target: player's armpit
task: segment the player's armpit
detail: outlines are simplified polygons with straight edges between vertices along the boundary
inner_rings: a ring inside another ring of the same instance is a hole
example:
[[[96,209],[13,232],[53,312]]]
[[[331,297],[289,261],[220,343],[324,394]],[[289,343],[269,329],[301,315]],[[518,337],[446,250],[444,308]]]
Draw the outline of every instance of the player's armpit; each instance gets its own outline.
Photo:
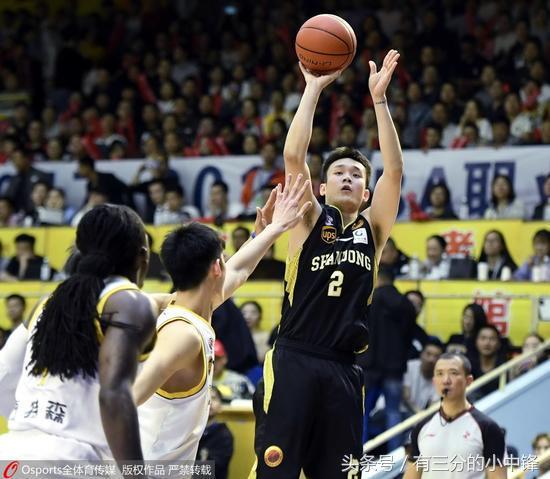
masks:
[[[154,348],[137,378],[133,388],[133,396],[137,405],[141,405],[159,389],[163,386],[174,373],[192,364],[201,353],[202,341],[195,327],[184,321],[177,319],[166,324],[158,331],[157,340]]]

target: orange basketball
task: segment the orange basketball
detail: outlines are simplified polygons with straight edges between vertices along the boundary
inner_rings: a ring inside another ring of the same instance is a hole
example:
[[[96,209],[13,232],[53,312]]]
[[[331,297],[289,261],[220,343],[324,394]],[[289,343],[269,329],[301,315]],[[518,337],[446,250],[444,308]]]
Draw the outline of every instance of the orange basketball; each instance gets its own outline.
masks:
[[[296,53],[301,63],[310,71],[317,74],[329,74],[335,71],[346,68],[354,58],[357,44],[354,32],[350,25],[344,20],[336,15],[322,14],[311,18],[304,23],[298,32],[295,42]]]

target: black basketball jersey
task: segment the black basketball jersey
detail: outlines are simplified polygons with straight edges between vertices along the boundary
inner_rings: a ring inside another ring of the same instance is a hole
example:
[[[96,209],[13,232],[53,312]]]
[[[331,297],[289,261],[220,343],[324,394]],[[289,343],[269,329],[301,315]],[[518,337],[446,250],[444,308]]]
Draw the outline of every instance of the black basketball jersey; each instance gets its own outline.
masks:
[[[366,219],[360,214],[352,224],[344,225],[341,213],[337,207],[324,205],[320,216],[309,236],[294,258],[288,258],[285,276],[285,290],[279,336],[342,352],[357,352],[365,348],[368,342],[367,317],[367,307],[370,303],[377,269],[374,240],[370,227]]]

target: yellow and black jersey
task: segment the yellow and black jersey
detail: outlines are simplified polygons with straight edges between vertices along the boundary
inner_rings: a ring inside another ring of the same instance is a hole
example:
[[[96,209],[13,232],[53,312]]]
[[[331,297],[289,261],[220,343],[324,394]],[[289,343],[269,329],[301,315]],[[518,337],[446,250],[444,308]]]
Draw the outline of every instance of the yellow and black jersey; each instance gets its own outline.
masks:
[[[358,351],[364,349],[368,342],[367,315],[367,307],[370,303],[377,269],[374,240],[370,225],[361,214],[350,225],[344,225],[341,211],[334,206],[324,205],[320,216],[306,241],[293,258],[287,258],[285,278],[285,294],[283,303],[279,337],[345,353]]]

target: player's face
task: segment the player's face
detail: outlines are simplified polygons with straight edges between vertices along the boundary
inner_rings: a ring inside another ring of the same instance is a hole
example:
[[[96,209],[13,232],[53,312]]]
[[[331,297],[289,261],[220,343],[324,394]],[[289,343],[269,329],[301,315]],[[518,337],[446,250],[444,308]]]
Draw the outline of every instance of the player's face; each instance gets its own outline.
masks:
[[[464,396],[466,387],[474,380],[471,375],[466,375],[462,362],[459,358],[451,358],[449,359],[439,359],[436,363],[434,369],[433,383],[436,390],[439,395],[451,399],[458,399]],[[444,389],[446,392],[444,395]]]
[[[344,158],[334,162],[329,168],[327,174],[327,182],[321,185],[320,191],[326,198],[326,203],[336,206],[343,211],[350,212],[358,212],[362,204],[368,200],[369,193],[366,187],[366,170],[364,166],[358,162],[349,158]]]

